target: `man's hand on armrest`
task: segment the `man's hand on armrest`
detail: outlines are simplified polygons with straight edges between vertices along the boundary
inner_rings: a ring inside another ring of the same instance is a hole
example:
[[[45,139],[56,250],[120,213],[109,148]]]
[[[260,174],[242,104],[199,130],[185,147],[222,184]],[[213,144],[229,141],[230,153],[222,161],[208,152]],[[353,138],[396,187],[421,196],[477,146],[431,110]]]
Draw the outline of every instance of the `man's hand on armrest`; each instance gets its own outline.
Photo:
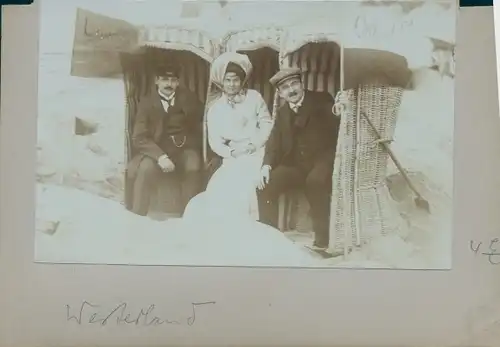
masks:
[[[159,157],[157,162],[163,172],[167,172],[165,173],[171,172],[175,170],[175,165],[169,157],[165,154],[164,154]]]
[[[264,189],[265,187],[269,182],[270,177],[270,173],[272,169],[270,165],[263,165],[261,169],[260,180],[257,185],[257,188],[260,190]]]

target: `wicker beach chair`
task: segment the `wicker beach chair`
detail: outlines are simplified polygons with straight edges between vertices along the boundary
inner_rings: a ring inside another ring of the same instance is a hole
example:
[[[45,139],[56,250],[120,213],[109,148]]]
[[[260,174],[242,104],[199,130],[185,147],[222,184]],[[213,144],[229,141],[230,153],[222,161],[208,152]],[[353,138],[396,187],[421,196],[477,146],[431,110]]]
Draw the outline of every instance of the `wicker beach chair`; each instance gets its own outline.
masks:
[[[374,85],[365,85],[355,89],[348,89],[348,97],[353,107],[345,112],[342,118],[333,176],[334,188],[333,186],[331,208],[332,214],[330,232],[330,249],[336,252],[346,252],[367,242],[375,236],[396,232],[403,226],[402,222],[389,192],[386,182],[387,168],[389,157],[388,153],[379,143],[378,137],[365,117],[369,118],[382,137],[382,141],[391,141],[397,124],[397,116],[403,90],[400,86]]]

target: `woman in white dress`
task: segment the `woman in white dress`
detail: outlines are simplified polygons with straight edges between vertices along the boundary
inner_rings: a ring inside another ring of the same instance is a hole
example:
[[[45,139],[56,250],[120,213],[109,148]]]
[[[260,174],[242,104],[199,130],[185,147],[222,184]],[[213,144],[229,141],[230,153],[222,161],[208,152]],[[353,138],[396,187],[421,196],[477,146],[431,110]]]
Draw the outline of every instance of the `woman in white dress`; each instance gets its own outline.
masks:
[[[265,149],[265,145],[273,128],[273,122],[266,103],[260,94],[255,90],[246,88],[246,83],[252,70],[251,63],[246,55],[229,52],[222,55],[214,61],[211,70],[211,78],[213,82],[221,91],[221,96],[210,105],[207,114],[208,141],[212,150],[222,158],[222,164],[209,181],[206,191],[189,204],[185,213],[185,218],[200,218],[201,214],[226,222],[237,221],[248,218],[258,221],[258,211],[256,190]],[[209,204],[200,200],[210,200]]]
[[[292,243],[281,231],[258,222],[257,189],[260,179],[265,146],[273,126],[273,121],[267,106],[261,95],[255,90],[244,88],[252,70],[251,62],[246,55],[231,52],[227,52],[218,57],[213,63],[211,69],[211,79],[221,92],[221,96],[210,105],[207,114],[208,141],[212,150],[222,158],[222,164],[212,176],[205,191],[194,197],[188,204],[183,216],[176,228],[188,239],[202,248],[196,255],[185,255],[185,263],[194,262],[205,265],[274,266],[307,266],[315,263],[315,259],[301,247]]]

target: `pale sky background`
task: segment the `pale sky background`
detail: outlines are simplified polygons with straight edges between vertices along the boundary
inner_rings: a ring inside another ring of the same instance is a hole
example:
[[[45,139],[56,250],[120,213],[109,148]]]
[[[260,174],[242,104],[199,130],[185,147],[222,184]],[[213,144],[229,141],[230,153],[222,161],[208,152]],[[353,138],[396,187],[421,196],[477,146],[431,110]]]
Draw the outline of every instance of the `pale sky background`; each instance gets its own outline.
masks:
[[[330,23],[334,19],[337,27],[343,21],[349,18],[348,11],[354,15],[358,12],[353,10],[358,5],[354,2],[333,1],[329,2],[310,1],[306,3],[302,1],[237,1],[229,4],[222,10],[217,1],[202,1],[201,16],[197,19],[180,19],[183,0],[63,0],[41,0],[41,50],[46,51],[70,51],[73,38],[76,11],[78,7],[115,18],[122,19],[137,25],[173,25],[180,24],[202,28],[216,37],[220,37],[231,28],[240,28],[259,25],[274,25],[301,22],[306,18],[316,18],[325,17],[325,12],[329,14],[324,20]],[[331,11],[324,10],[331,7]]]
[[[40,47],[42,52],[70,52],[72,48],[76,11],[78,7],[115,18],[122,19],[137,25],[151,25],[180,24],[202,28],[216,37],[220,37],[230,29],[235,29],[261,25],[282,25],[299,23],[305,21],[341,28],[352,26],[356,17],[363,12],[370,11],[370,19],[380,25],[391,25],[402,20],[413,20],[413,30],[417,32],[451,41],[455,41],[455,20],[453,10],[444,12],[440,7],[431,5],[414,11],[404,17],[399,6],[371,9],[359,6],[360,1],[297,1],[275,0],[232,1],[222,10],[217,1],[203,1],[200,19],[181,19],[182,0],[41,0],[41,34]]]
[[[231,1],[222,9],[217,1],[197,1],[200,5],[200,13],[198,18],[181,18],[182,8],[186,1],[176,0],[41,0],[41,23],[40,54],[51,53],[61,53],[71,55],[74,36],[74,28],[77,8],[81,8],[114,18],[121,19],[136,25],[179,25],[201,28],[215,38],[220,38],[230,30],[269,25],[295,25],[304,22],[306,27],[310,25],[330,32],[345,31],[354,38],[346,45],[386,50],[405,56],[411,69],[430,65],[433,46],[428,36],[455,43],[455,32],[456,8],[445,10],[429,1],[427,5],[405,14],[399,5],[373,7],[361,6],[361,1],[318,1],[256,0],[250,1],[236,0]],[[394,35],[389,40],[387,35],[376,38],[371,37],[361,41],[356,38],[354,25],[359,15],[365,15],[371,25],[377,25],[379,32],[390,32],[394,26],[407,28],[403,34]]]

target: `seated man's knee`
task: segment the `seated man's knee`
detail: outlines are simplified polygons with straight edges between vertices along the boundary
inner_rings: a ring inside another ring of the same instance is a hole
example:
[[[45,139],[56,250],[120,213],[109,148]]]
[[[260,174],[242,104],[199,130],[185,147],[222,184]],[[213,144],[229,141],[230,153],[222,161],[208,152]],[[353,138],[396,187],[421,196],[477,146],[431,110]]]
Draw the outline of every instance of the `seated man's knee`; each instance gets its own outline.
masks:
[[[149,177],[153,177],[161,173],[160,167],[158,165],[152,158],[148,157],[144,157],[141,161],[138,168],[138,175]]]
[[[299,172],[295,169],[281,166],[279,166],[271,172],[269,182],[263,190],[264,195],[268,196],[272,199],[277,199],[282,194],[287,193],[293,191],[303,184],[302,178]]]
[[[186,172],[199,172],[201,169],[201,156],[197,151],[193,150],[185,150],[183,154],[184,168]]]
[[[328,190],[330,185],[332,185],[328,183],[331,182],[331,178],[327,174],[322,172],[313,171],[307,176],[306,181],[306,187],[309,189],[321,190],[323,189]]]

